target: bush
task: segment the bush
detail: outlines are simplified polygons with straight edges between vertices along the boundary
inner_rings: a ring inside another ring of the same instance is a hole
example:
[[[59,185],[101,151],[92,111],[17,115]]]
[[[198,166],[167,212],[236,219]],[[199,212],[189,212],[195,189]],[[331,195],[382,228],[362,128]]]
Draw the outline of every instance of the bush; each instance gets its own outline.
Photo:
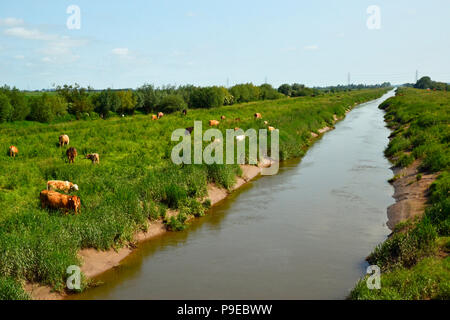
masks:
[[[8,121],[10,121],[12,116],[13,111],[13,107],[11,106],[9,98],[4,94],[0,92],[0,123]]]
[[[189,102],[189,107],[194,108],[205,108],[209,109],[210,108],[219,107],[223,105],[225,100],[225,95],[223,90],[219,87],[205,87],[203,88],[196,88],[192,91]]]
[[[185,109],[187,106],[186,102],[185,102],[181,96],[173,94],[171,94],[162,98],[157,107],[159,111],[161,111],[165,113],[171,113]]]

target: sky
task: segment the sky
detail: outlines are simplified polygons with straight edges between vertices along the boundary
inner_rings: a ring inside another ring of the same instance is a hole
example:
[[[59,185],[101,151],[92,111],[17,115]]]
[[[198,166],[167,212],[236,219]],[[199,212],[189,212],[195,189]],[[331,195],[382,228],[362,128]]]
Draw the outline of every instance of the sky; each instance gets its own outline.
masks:
[[[417,69],[419,77],[429,75],[433,80],[450,82],[450,0],[444,0],[331,0],[327,1],[279,0],[275,1],[261,0],[130,0],[126,1],[84,0],[0,1],[0,85],[5,84],[27,90],[50,88],[57,85],[77,83],[99,89],[108,88],[135,88],[146,83],[157,85],[230,85],[249,82],[259,84],[267,82],[275,86],[296,82],[311,86],[347,84],[349,72],[351,83],[373,84],[387,81],[396,84],[415,81]],[[80,9],[79,19],[74,11],[66,11],[71,4]]]

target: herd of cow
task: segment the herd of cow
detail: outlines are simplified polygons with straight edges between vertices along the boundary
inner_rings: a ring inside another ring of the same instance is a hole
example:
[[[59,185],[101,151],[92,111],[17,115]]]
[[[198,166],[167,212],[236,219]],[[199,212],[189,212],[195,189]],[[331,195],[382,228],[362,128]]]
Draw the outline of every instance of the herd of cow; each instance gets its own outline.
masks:
[[[81,208],[81,201],[79,197],[67,194],[73,191],[78,191],[79,189],[77,185],[67,181],[52,180],[47,182],[47,189],[40,192],[41,208],[60,209],[67,213],[68,211],[72,211],[78,214]],[[66,154],[69,164],[73,163],[78,154],[76,149],[73,147],[67,148]],[[68,146],[70,142],[69,135],[61,135],[59,138],[59,147]],[[85,158],[91,160],[93,164],[99,164],[100,158],[98,153],[93,153],[85,155]],[[9,155],[14,158],[20,153],[16,146],[9,146]],[[65,193],[56,192],[58,191],[61,191]]]
[[[81,212],[81,202],[80,197],[68,194],[71,192],[79,190],[78,185],[68,181],[51,180],[47,182],[47,189],[40,192],[40,198],[42,209],[46,208],[58,210],[62,210],[67,214],[70,210],[77,214]],[[76,149],[73,147],[69,147],[66,152],[69,164],[74,162],[78,154]],[[64,134],[64,135],[59,136],[59,147],[69,146],[70,141],[69,136]],[[99,153],[93,153],[85,155],[85,158],[91,160],[93,164],[99,164]],[[16,146],[10,146],[9,151],[9,155],[15,158],[19,151]],[[159,112],[158,115],[152,115],[152,120],[157,120],[164,116],[163,112]],[[221,123],[216,120],[209,120],[209,126],[217,126]],[[262,119],[261,113],[255,113],[254,115],[255,119]],[[194,127],[186,128],[186,134],[190,134]],[[275,128],[268,126],[268,130],[272,132]],[[225,120],[226,116],[221,116],[221,120]],[[186,115],[187,111],[183,109],[183,114]],[[236,118],[235,121],[239,122],[240,118]],[[268,125],[267,121],[264,121],[264,125]],[[235,131],[240,130],[236,126]]]

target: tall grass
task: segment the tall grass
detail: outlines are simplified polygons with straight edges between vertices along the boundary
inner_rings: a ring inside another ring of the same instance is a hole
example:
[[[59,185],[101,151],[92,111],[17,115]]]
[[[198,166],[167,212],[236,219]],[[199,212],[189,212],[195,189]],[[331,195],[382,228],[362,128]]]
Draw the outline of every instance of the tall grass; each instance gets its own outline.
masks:
[[[205,129],[209,120],[226,116],[227,120],[221,121],[219,129],[223,131],[238,126],[245,130],[249,128],[265,128],[262,120],[254,121],[254,112],[261,112],[264,120],[280,130],[280,148],[283,159],[301,156],[308,147],[310,132],[332,123],[333,115],[343,116],[347,108],[355,103],[378,98],[386,89],[356,91],[317,97],[306,97],[249,103],[207,110],[192,110],[185,116],[173,114],[153,122],[150,116],[138,115],[131,117],[67,122],[48,125],[28,122],[7,123],[0,125],[0,146],[4,151],[0,155],[0,276],[15,281],[25,280],[48,285],[58,290],[63,290],[66,267],[78,264],[77,252],[82,248],[94,248],[102,250],[122,246],[133,240],[133,234],[139,230],[145,230],[149,219],[164,219],[167,208],[178,209],[183,213],[179,218],[166,220],[168,227],[173,230],[183,229],[187,216],[201,216],[209,205],[207,200],[203,205],[196,200],[206,196],[208,181],[230,189],[241,169],[235,165],[173,165],[170,159],[171,149],[176,143],[169,140],[174,129],[193,126],[194,120],[201,120]],[[71,181],[78,184],[81,189],[76,193],[81,199],[82,207],[80,216],[64,215],[59,212],[42,210],[39,201],[39,192],[46,188],[46,181],[55,179]],[[57,147],[58,137],[62,133],[70,136],[70,146],[77,148],[79,155],[74,164],[68,164],[64,154],[66,149]],[[94,152],[101,154],[100,165],[92,165],[90,161],[83,159],[83,155]],[[14,159],[7,156],[7,149],[12,144],[19,148],[19,155]],[[0,285],[0,297],[13,298],[9,294],[11,285]],[[235,117],[242,120],[238,123],[234,122]]]

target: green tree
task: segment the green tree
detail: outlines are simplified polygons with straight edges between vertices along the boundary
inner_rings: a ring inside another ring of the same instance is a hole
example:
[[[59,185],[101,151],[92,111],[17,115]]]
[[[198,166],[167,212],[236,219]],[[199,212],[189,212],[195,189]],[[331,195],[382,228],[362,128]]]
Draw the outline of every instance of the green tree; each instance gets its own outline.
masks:
[[[414,86],[415,88],[422,89],[432,88],[433,85],[432,84],[431,78],[427,76],[424,76],[418,80]]]
[[[175,94],[169,94],[164,97],[163,97],[158,105],[158,110],[159,110],[165,113],[170,113],[183,110],[187,107],[187,105],[183,98],[179,95]]]
[[[0,123],[8,121],[10,121],[13,112],[13,108],[10,103],[10,101],[7,95],[1,92],[0,93]]]
[[[31,98],[30,103],[31,111],[29,117],[32,120],[40,122],[51,122],[57,118],[63,116],[67,114],[67,103],[63,97],[55,95],[49,95],[44,93],[40,96]]]
[[[9,95],[11,106],[12,104],[13,110],[11,120],[14,121],[20,121],[25,120],[29,113],[30,113],[30,109],[28,105],[28,102],[26,98],[24,93],[15,88],[10,91],[10,97]]]
[[[122,114],[133,114],[136,106],[136,97],[131,90],[128,90],[124,91],[120,91],[116,92],[116,94],[120,101],[120,107],[116,111]]]
[[[224,92],[221,88],[217,87],[205,87],[201,88],[196,88],[191,94],[189,104],[190,102],[190,107],[195,108],[211,108],[218,107],[223,105],[225,99]]]

